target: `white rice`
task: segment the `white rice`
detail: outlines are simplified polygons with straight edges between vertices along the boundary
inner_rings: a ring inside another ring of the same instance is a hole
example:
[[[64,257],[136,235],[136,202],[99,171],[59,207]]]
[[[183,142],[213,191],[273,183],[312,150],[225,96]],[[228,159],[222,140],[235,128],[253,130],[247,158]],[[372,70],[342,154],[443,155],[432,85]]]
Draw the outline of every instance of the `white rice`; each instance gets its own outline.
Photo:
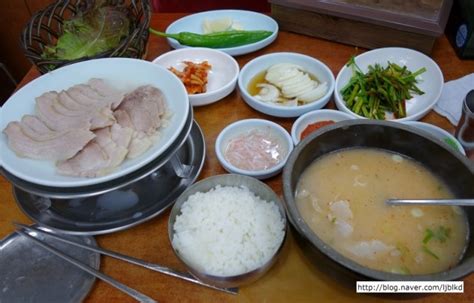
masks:
[[[268,202],[261,199],[245,187],[218,186],[205,193],[199,192],[188,197],[181,207],[181,213],[176,219],[174,226],[175,233],[172,242],[173,246],[184,259],[188,263],[194,268],[211,275],[220,276],[231,276],[248,272],[259,267],[269,261],[280,245],[284,237],[284,220],[279,211],[277,204],[273,201]]]

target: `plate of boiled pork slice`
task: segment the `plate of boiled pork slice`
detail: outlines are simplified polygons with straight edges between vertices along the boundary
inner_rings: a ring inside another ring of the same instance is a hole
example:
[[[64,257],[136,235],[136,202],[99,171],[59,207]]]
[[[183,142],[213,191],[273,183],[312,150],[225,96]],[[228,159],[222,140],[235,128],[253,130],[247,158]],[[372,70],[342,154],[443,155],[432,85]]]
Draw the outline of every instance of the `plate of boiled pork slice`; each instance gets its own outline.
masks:
[[[43,186],[70,187],[92,185],[118,178],[142,167],[160,155],[171,145],[181,132],[190,114],[189,100],[183,84],[172,74],[164,68],[143,60],[123,58],[106,58],[86,61],[66,66],[48,73],[30,82],[10,97],[0,110],[0,165],[18,178]]]

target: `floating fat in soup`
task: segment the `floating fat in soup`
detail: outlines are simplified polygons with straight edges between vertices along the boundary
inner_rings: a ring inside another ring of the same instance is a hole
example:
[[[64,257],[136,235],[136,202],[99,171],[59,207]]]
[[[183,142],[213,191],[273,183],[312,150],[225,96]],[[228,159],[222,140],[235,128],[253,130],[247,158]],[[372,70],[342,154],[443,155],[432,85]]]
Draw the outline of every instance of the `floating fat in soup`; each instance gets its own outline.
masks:
[[[376,149],[357,148],[334,152],[314,161],[304,172],[298,182],[296,194],[296,205],[304,220],[319,237],[343,255],[369,268],[390,272],[408,274],[427,274],[443,271],[456,265],[463,255],[467,243],[468,235],[467,219],[461,208],[448,206],[391,206],[384,204],[387,198],[449,198],[453,197],[448,188],[434,175],[419,163],[400,155]]]

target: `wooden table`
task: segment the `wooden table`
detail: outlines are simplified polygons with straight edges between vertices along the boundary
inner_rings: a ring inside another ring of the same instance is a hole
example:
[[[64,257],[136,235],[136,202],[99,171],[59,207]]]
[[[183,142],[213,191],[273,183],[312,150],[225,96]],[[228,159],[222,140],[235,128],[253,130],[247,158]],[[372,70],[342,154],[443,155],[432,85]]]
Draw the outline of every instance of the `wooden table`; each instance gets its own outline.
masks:
[[[340,285],[336,281],[325,275],[305,257],[290,233],[280,259],[263,278],[252,284],[241,288],[239,294],[235,296],[218,292],[106,257],[102,258],[101,271],[161,302],[348,302],[378,302],[382,299],[374,296],[356,294],[355,289]],[[129,230],[96,237],[100,246],[125,254],[178,269],[185,270],[173,253],[167,235],[168,212],[158,217]],[[219,132],[227,125],[238,120],[248,118],[260,118],[272,120],[280,124],[289,131],[294,119],[276,118],[262,114],[247,106],[236,90],[227,97],[214,104],[202,107],[194,108],[195,118],[203,130],[207,146],[205,163],[200,179],[225,172],[219,163],[214,152],[214,143]],[[284,51],[302,53],[315,57],[327,64],[336,76],[349,57],[362,51],[354,47],[286,32],[280,32],[277,40],[265,49],[236,58],[242,68],[252,58],[268,53]],[[474,71],[474,61],[462,61],[457,58],[445,36],[437,40],[432,57],[439,65],[447,81],[458,78]],[[0,176],[0,238],[14,231],[11,221],[32,223],[18,208],[13,197],[11,184]],[[409,300],[415,302],[474,302],[474,273],[464,279],[465,294],[440,294]],[[134,302],[131,298],[101,281],[97,281],[85,302]],[[146,60],[151,60],[170,49],[165,40],[155,36],[150,36]],[[154,14],[150,25],[156,29],[163,30],[173,21],[183,14]],[[454,127],[444,118],[431,111],[422,121],[437,125],[453,133]],[[278,195],[282,194],[282,180],[280,175],[266,181]],[[32,68],[22,81],[20,86],[39,76],[38,70]],[[335,108],[332,100],[328,108]],[[392,299],[384,299],[388,302],[396,301]]]

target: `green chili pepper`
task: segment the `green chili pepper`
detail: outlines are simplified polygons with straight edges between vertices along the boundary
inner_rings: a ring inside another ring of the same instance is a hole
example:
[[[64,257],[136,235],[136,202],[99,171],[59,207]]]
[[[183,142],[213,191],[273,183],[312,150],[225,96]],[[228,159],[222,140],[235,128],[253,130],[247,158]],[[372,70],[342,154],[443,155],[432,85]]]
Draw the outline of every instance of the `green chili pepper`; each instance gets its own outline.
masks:
[[[174,34],[163,33],[150,28],[150,32],[159,36],[176,39],[180,44],[184,45],[197,47],[220,48],[234,47],[248,44],[260,41],[270,36],[273,32],[260,30],[250,31],[237,30],[222,32],[217,32],[209,34],[199,34],[188,32],[182,32]]]

